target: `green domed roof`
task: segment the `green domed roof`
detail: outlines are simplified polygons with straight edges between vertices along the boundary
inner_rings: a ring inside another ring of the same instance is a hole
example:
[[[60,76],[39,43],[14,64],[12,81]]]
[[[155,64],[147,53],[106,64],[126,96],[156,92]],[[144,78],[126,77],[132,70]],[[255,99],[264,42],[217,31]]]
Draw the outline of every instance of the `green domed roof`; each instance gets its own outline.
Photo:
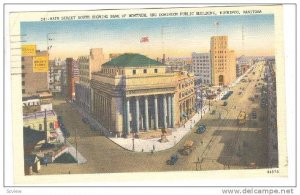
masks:
[[[102,67],[135,67],[154,66],[163,66],[163,64],[147,57],[143,55],[139,54],[129,53],[125,53],[103,64]]]

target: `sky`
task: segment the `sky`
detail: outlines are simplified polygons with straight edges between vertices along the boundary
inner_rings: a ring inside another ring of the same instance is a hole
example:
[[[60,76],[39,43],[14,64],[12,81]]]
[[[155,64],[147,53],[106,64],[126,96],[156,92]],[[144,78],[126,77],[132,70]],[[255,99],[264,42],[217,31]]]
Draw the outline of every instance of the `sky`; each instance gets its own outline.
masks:
[[[172,17],[137,19],[125,19],[70,21],[29,22],[21,22],[21,34],[27,34],[24,38],[26,44],[36,44],[39,50],[47,50],[47,35],[52,40],[48,40],[48,45],[52,45],[50,52],[50,58],[62,58],[71,57],[76,58],[83,55],[89,55],[89,48],[103,48],[104,55],[108,58],[109,53],[123,53],[127,52],[143,54],[155,59],[158,57],[161,58],[163,53],[168,57],[190,57],[192,52],[209,52],[210,46],[210,37],[217,35],[224,35],[228,36],[229,48],[236,51],[237,56],[244,55],[249,56],[274,55],[274,15],[241,15],[237,16],[207,16],[185,17]],[[145,36],[149,37],[149,43],[140,43],[140,38]],[[218,22],[219,26],[215,26],[216,22]],[[242,38],[244,33],[244,42]]]

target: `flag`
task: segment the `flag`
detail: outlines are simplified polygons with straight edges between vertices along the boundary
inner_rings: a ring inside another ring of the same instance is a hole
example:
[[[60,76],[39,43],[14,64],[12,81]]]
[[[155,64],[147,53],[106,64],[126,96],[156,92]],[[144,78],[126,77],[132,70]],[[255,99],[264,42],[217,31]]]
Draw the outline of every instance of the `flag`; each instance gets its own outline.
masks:
[[[149,41],[149,37],[143,37],[140,39],[140,43],[150,42]]]

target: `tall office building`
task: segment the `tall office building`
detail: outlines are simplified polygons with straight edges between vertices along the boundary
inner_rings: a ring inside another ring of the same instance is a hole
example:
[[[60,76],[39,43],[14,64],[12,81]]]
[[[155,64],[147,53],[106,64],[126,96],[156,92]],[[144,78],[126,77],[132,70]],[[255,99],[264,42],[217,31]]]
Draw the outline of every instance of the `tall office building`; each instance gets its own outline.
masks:
[[[195,80],[197,85],[202,84],[207,84],[207,85],[211,84],[211,65],[210,54],[208,53],[197,53],[193,52],[192,55],[192,72],[193,72],[195,76]]]
[[[90,105],[91,95],[90,86],[91,74],[94,72],[101,71],[101,67],[104,62],[104,56],[102,48],[93,48],[91,49],[90,50],[90,55],[86,56],[82,56],[78,58],[79,72],[79,82],[75,84],[75,88],[76,94],[75,92],[76,99],[76,103],[84,109],[85,111],[90,112]]]
[[[226,36],[213,36],[212,38],[211,36],[210,49],[211,59],[211,63],[212,69],[211,67],[212,83],[214,85],[228,85],[232,83],[236,78],[236,59],[234,50],[230,50],[228,47],[228,37]]]
[[[34,72],[33,69],[33,58],[35,57],[29,56],[22,56],[22,92],[23,96],[31,96],[36,95],[43,91],[48,91],[48,72]],[[38,51],[37,49],[36,56],[48,56],[48,52],[46,51]]]
[[[79,72],[78,65],[77,61],[72,58],[67,58],[66,61],[66,74],[67,78],[66,80],[67,94],[66,94],[68,99],[70,100],[74,100],[75,98],[75,83],[79,81]]]

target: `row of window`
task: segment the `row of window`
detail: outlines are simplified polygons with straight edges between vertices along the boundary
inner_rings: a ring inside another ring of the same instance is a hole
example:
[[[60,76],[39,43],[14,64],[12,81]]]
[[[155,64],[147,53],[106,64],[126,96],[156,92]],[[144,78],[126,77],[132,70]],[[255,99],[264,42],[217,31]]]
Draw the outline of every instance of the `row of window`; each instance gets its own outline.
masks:
[[[194,93],[194,89],[192,89],[194,88],[190,89],[184,92],[180,93],[179,94],[179,98],[183,98],[190,95],[192,93]]]
[[[209,60],[193,60],[194,63],[200,63],[198,62],[208,63],[211,61]]]
[[[208,56],[193,56],[193,58],[200,59],[208,59],[210,57]]]
[[[200,69],[203,70],[201,69],[205,70],[209,70],[211,68],[209,67],[205,67],[199,66],[201,67],[193,67],[195,71],[197,68],[198,70]]]
[[[143,73],[146,74],[147,74],[147,69],[143,69]],[[132,70],[132,74],[135,75],[136,74],[136,70]],[[154,69],[154,73],[158,73],[158,69]]]
[[[181,83],[178,85],[179,89],[185,88],[189,86],[194,85],[194,84],[193,80],[188,80],[190,81],[187,81],[183,83]]]
[[[221,59],[225,58],[226,60],[226,56],[215,56],[215,58],[221,58]]]

